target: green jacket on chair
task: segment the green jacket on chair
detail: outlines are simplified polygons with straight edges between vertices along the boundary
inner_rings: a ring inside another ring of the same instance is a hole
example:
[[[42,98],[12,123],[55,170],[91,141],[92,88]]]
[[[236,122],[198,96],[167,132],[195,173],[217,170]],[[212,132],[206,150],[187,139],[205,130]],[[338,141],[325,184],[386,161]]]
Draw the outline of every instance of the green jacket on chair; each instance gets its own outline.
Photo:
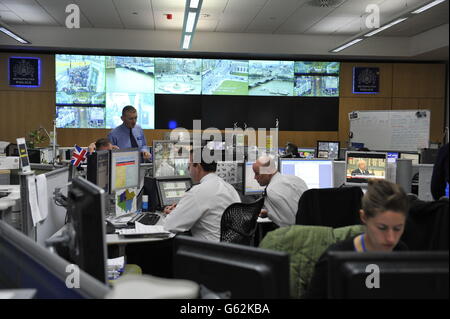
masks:
[[[324,251],[332,244],[357,235],[364,232],[364,226],[360,225],[348,226],[334,229],[330,227],[293,225],[288,227],[283,227],[268,233],[258,247],[286,252],[290,254],[290,292],[291,298],[301,298],[307,290],[308,286],[313,274],[315,264]]]

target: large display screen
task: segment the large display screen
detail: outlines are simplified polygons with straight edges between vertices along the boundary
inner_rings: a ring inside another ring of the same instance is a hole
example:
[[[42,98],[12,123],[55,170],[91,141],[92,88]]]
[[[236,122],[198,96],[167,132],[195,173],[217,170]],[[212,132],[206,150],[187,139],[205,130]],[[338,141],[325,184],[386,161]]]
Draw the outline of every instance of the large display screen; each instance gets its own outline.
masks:
[[[294,61],[249,61],[249,95],[278,96],[293,96],[294,70]]]
[[[209,95],[248,95],[248,61],[242,60],[222,60],[204,59],[202,67],[202,94]]]
[[[201,94],[202,82],[201,74],[202,68],[202,59],[171,58],[155,58],[155,72],[156,76],[155,93],[164,94]]]
[[[55,59],[57,128],[113,128],[122,124],[121,115],[122,108],[130,104],[138,110],[138,125],[145,129],[155,129],[155,94],[160,94],[262,96],[281,96],[334,97],[339,95],[339,62],[314,62],[257,60],[205,59],[117,56],[79,55],[56,54]]]

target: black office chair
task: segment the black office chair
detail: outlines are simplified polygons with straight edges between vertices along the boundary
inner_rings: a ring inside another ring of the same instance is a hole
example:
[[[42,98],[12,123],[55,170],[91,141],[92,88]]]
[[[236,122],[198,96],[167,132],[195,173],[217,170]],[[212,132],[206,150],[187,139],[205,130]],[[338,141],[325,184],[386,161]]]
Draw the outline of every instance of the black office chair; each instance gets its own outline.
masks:
[[[361,224],[359,213],[361,206],[361,201],[363,193],[360,187],[357,186],[353,187],[348,187],[321,189],[310,189],[304,192],[299,200],[298,209],[296,217],[296,224],[299,225],[326,226],[335,228],[348,226],[352,225]]]
[[[255,234],[257,227],[257,220],[264,203],[264,197],[263,197],[252,203],[235,203],[230,205],[223,213],[221,221],[221,236],[220,241],[246,245],[253,245]]]

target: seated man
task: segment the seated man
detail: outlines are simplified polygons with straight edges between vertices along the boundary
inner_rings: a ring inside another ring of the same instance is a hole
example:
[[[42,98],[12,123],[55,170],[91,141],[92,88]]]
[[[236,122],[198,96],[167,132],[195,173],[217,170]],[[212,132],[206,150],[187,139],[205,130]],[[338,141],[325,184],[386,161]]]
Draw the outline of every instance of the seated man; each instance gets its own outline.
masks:
[[[97,151],[108,150],[119,149],[117,146],[113,145],[112,145],[111,141],[107,138],[100,138],[102,139],[98,139],[95,143],[91,143],[88,148],[89,154],[91,154],[97,150]]]
[[[267,156],[261,156],[253,165],[253,169],[256,181],[262,186],[267,186],[265,191],[266,195],[264,205],[265,208],[262,212],[261,217],[263,217],[267,214],[272,221],[280,227],[294,225],[295,223],[299,200],[301,196],[308,188],[305,182],[300,178],[296,176],[284,175],[280,174],[276,169],[273,159]]]
[[[188,168],[191,177],[194,183],[199,183],[186,192],[177,205],[175,204],[167,207],[163,210],[168,215],[165,219],[164,229],[176,233],[191,231],[193,237],[207,240],[220,241],[220,226],[223,213],[227,207],[236,202],[241,202],[239,195],[235,189],[221,178],[215,174],[217,163],[205,163],[202,157],[201,163],[193,163],[193,151],[191,151]]]
[[[358,161],[358,168],[352,171],[351,174],[352,176],[359,175],[373,175],[367,169],[366,162],[362,159]]]

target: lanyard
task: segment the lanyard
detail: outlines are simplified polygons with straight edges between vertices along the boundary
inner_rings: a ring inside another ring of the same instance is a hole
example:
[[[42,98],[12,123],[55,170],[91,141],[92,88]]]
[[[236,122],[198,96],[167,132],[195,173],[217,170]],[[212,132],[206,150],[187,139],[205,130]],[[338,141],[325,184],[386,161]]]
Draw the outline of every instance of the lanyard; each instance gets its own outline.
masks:
[[[366,246],[365,245],[364,234],[362,234],[361,237],[361,243],[363,251],[363,252],[367,252]]]

